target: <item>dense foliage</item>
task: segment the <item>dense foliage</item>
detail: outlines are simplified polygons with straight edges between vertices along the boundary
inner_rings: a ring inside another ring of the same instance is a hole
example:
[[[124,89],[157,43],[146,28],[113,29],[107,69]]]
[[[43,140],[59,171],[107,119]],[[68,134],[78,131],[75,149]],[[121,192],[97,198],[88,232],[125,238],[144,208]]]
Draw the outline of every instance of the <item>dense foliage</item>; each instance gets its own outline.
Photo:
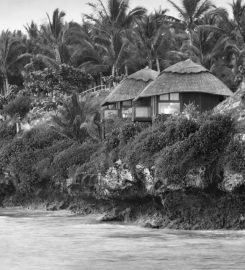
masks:
[[[35,71],[28,73],[25,79],[24,85],[31,93],[36,94],[41,94],[45,95],[50,94],[56,91],[63,93],[70,93],[75,92],[80,93],[87,89],[92,80],[91,76],[86,74],[80,70],[71,66],[63,64],[58,67],[57,69],[47,68],[43,70],[39,71]]]
[[[235,91],[241,81],[244,71],[245,42],[244,19],[245,5],[239,0],[232,2],[232,18],[229,18],[227,11],[216,7],[209,1],[201,1],[184,0],[182,8],[172,1],[168,1],[181,13],[180,19],[168,16],[166,10],[159,10],[149,14],[142,6],[131,10],[128,1],[108,0],[106,6],[99,0],[89,5],[94,11],[92,15],[85,15],[82,24],[64,21],[65,13],[56,9],[47,23],[39,26],[33,22],[26,26],[27,36],[20,32],[3,31],[0,36],[0,64],[1,112],[4,116],[0,125],[0,183],[11,182],[10,194],[34,195],[41,191],[68,191],[68,186],[75,186],[80,190],[82,181],[94,186],[93,192],[97,193],[98,175],[107,179],[118,169],[129,175],[130,181],[136,178],[138,187],[146,192],[143,173],[138,170],[137,166],[148,170],[153,183],[151,188],[154,192],[160,186],[166,189],[172,187],[183,189],[190,185],[190,176],[198,172],[205,188],[215,190],[224,179],[224,174],[229,171],[245,176],[245,149],[244,140],[234,136],[234,123],[229,115],[200,114],[191,112],[171,117],[159,116],[152,125],[121,120],[101,121],[98,109],[101,97],[95,96],[86,99],[82,92],[97,85],[104,84],[111,86],[129,74],[147,65],[152,68],[159,71],[176,62],[189,58],[200,63],[222,80]],[[20,121],[28,127],[21,130]]]
[[[21,117],[19,118],[24,118],[31,108],[31,100],[29,96],[22,95],[18,95],[17,97],[9,102],[5,105],[4,104],[3,111],[4,113],[12,117],[17,116]]]
[[[55,90],[67,93],[74,91],[81,92],[88,88],[91,84],[96,85],[104,83],[111,85],[130,73],[147,65],[152,68],[160,71],[172,64],[188,58],[200,63],[226,83],[231,89],[235,91],[240,81],[243,64],[245,42],[244,29],[244,3],[240,0],[233,1],[231,19],[225,9],[213,6],[212,1],[199,1],[185,0],[179,5],[169,1],[180,14],[179,18],[168,16],[168,11],[160,9],[149,14],[143,6],[130,9],[129,1],[111,0],[105,0],[106,4],[99,0],[93,0],[89,5],[93,12],[91,16],[85,13],[82,24],[74,22],[65,22],[65,12],[55,9],[52,16],[48,15],[47,22],[41,25],[32,22],[26,26],[27,36],[20,31],[11,32],[7,30],[2,32],[0,36],[0,75],[1,79],[0,86],[3,95],[8,95],[11,85],[23,86],[23,80],[25,86],[33,92],[49,93]],[[109,78],[105,83],[104,78]]]

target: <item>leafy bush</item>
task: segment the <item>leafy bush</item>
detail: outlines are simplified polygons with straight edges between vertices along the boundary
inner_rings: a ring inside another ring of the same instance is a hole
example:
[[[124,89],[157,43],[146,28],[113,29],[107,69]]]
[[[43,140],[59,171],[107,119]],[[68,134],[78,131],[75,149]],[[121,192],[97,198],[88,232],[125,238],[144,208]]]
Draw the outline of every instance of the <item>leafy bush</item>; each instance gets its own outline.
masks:
[[[55,127],[56,131],[65,136],[69,138],[74,139],[82,143],[89,137],[88,131],[85,127],[81,128],[81,124],[85,124],[86,116],[87,116],[85,108],[85,103],[80,103],[77,95],[73,94],[71,98],[64,103],[63,106],[59,112],[59,115],[57,115],[53,116],[53,122],[55,123]]]
[[[40,177],[41,174],[40,165],[47,158],[51,161],[58,151],[64,150],[64,147],[68,147],[71,143],[58,134],[52,130],[47,128],[37,128],[25,133],[20,138],[16,137],[4,145],[1,150],[0,155],[0,161],[1,171],[6,171],[10,173],[15,179],[16,184],[18,190],[25,192],[31,192],[40,187],[43,183],[43,177]],[[48,170],[52,167],[47,167]]]
[[[150,127],[139,134],[131,144],[127,148],[128,151],[126,160],[130,167],[132,168],[139,163],[149,167],[153,166],[156,158],[159,152],[167,146],[183,140],[191,134],[196,132],[199,127],[199,123],[193,119],[189,119],[184,116],[172,116],[166,119],[166,115],[165,117],[159,117],[152,127]]]
[[[126,144],[130,141],[134,139],[134,137],[147,127],[147,124],[143,123],[135,123],[131,122],[125,121],[121,121],[119,122],[120,124],[118,126],[118,122],[114,122],[114,127],[112,124],[111,128],[111,132],[107,134],[105,141],[105,145],[108,152],[112,151],[112,150],[117,148],[119,144],[122,146]]]
[[[7,121],[3,121],[5,122],[0,123],[0,144],[2,144],[2,141],[13,139],[16,134],[16,126],[12,123]]]
[[[89,161],[93,153],[98,149],[98,145],[90,142],[91,141],[88,141],[82,144],[76,143],[72,144],[70,147],[57,154],[54,158],[52,165],[54,168],[56,172],[56,174],[66,177],[68,176],[68,169],[73,166],[78,166],[84,164],[84,163]]]
[[[22,118],[24,118],[31,108],[31,100],[29,96],[20,95],[15,98],[15,99],[10,101],[7,105],[4,105],[3,110],[4,112],[12,117],[18,115]]]
[[[242,173],[245,177],[245,141],[244,141],[239,138],[235,138],[233,139],[232,139],[229,145],[225,154],[224,162],[227,167],[231,170],[238,173]]]
[[[105,147],[108,152],[110,152],[114,149],[115,149],[119,146],[120,142],[120,137],[119,139],[120,133],[119,129],[114,129],[116,130],[112,130],[112,131],[108,137],[106,138],[105,143]]]
[[[131,122],[131,123],[126,124],[121,127],[120,130],[119,139],[121,144],[126,144],[131,140],[147,126],[147,124],[137,123],[139,122],[135,123]]]
[[[213,116],[209,116],[207,119],[203,118],[200,127],[196,132],[191,134],[185,139],[181,141],[178,141],[162,150],[160,156],[156,161],[156,172],[158,179],[162,179],[168,184],[176,184],[182,186],[185,184],[184,180],[190,170],[200,167],[205,167],[205,177],[207,186],[215,184],[222,179],[219,176],[220,172],[222,169],[222,158],[234,132],[234,126],[231,117],[226,115],[215,115]]]
[[[56,70],[47,68],[43,70],[39,71],[30,72],[25,78],[24,86],[32,93],[39,94],[44,94],[46,95],[54,91],[66,93],[70,93],[74,91],[78,93],[83,91],[88,88],[89,83],[94,80],[91,76],[86,74],[80,70],[75,68],[68,65],[63,64]]]

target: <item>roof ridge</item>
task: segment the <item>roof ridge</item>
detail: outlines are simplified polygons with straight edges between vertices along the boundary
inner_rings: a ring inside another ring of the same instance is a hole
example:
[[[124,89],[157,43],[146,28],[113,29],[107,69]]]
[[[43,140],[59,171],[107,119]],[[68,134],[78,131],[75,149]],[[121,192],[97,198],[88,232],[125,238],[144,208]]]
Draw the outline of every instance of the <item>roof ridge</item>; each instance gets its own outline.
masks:
[[[195,74],[199,73],[206,72],[210,73],[210,71],[200,64],[194,62],[190,59],[186,59],[188,60],[178,62],[175,64],[168,67],[161,72],[161,74],[166,73],[184,74]]]

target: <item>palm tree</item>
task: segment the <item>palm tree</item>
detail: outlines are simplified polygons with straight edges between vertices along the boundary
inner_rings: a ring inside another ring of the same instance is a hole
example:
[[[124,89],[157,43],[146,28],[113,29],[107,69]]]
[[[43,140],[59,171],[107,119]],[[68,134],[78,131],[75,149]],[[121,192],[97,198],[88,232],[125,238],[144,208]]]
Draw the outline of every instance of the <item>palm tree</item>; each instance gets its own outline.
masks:
[[[231,5],[233,14],[235,25],[235,29],[237,30],[237,34],[236,36],[237,40],[236,45],[237,45],[236,52],[237,50],[238,55],[242,58],[242,64],[243,74],[245,71],[245,4],[242,3],[242,0],[235,0]],[[233,48],[236,47],[236,46],[232,46]]]
[[[228,19],[228,13],[223,9],[216,9],[211,12],[206,13],[199,21],[199,25],[192,31],[192,43],[187,42],[183,42],[182,46],[180,50],[191,58],[195,61],[200,63],[208,69],[211,69],[213,63],[219,60],[224,56],[225,52],[226,43],[228,39],[228,35],[231,35],[232,33],[230,22]]]
[[[48,21],[48,25],[46,26],[43,25],[41,31],[42,29],[42,33],[47,40],[47,41],[52,48],[55,56],[56,63],[59,65],[62,63],[61,55],[60,51],[64,42],[65,31],[66,31],[65,25],[63,20],[65,15],[64,11],[59,11],[59,9],[55,9],[52,16],[52,21],[49,15],[47,13]]]
[[[245,21],[245,4],[242,3],[242,0],[237,0],[235,1],[233,0],[233,3],[231,4],[232,12],[234,19],[235,22],[240,33],[243,38],[244,42],[245,40],[245,29],[244,25]]]
[[[25,47],[21,41],[20,36],[14,34],[7,30],[8,31],[2,31],[1,35],[0,36],[0,73],[2,77],[3,81],[3,89],[2,94],[4,95],[8,93],[9,89],[9,82],[8,77],[10,70],[21,60],[19,56],[25,52]]]
[[[125,55],[129,45],[128,38],[131,32],[132,32],[130,28],[134,23],[137,18],[141,18],[145,14],[146,10],[141,7],[137,7],[129,11],[129,1],[121,0],[107,0],[107,7],[103,4],[102,0],[97,0],[97,4],[88,4],[94,9],[95,15],[93,16],[86,16],[86,18],[93,22],[93,32],[94,37],[93,38],[100,48],[102,48],[105,53],[106,51],[105,61],[111,68],[111,73],[113,77],[118,74],[119,68],[123,65],[127,65],[127,63]]]
[[[182,8],[174,3],[172,0],[168,0],[169,3],[178,11],[183,23],[184,23],[189,36],[190,43],[192,43],[192,33],[198,24],[199,21],[205,14],[206,13],[211,10],[214,6],[211,1],[207,0],[182,0]]]
[[[164,55],[170,49],[170,45],[172,37],[171,33],[170,26],[165,19],[166,10],[162,10],[146,16],[145,16],[140,20],[137,21],[137,26],[134,31],[136,35],[133,36],[133,43],[135,43],[138,48],[139,54],[141,54],[143,59],[147,59],[148,67],[152,68],[155,61],[157,69],[160,73],[160,60]]]
[[[73,139],[79,141],[77,142],[83,143],[86,139],[91,138],[98,142],[101,138],[101,129],[100,114],[96,109],[92,107],[88,99],[89,105],[84,102],[80,102],[77,95],[74,93],[70,100],[66,100],[63,104],[63,108],[61,109],[59,115],[53,116],[54,124],[54,128],[58,133],[67,138]]]
[[[64,13],[56,9],[53,13],[53,18],[52,23],[49,18],[49,25],[41,25],[40,30],[32,21],[31,25],[27,25],[26,28],[29,38],[27,41],[27,52],[24,56],[29,57],[30,60],[25,69],[29,70],[42,69],[40,66],[56,69],[62,64],[64,63],[69,65],[76,66],[77,58],[79,55],[77,46],[73,46],[74,44],[70,41],[75,38],[72,35],[72,31],[75,23],[69,23],[64,24],[62,20]]]
[[[73,52],[71,57],[71,61],[74,66],[81,68],[88,73],[92,73],[97,74],[108,71],[110,67],[107,65],[104,57],[106,53],[104,47],[98,45],[95,40],[93,33],[93,26],[85,20],[82,25],[74,23],[70,23],[70,26],[67,32],[66,43],[71,46]]]

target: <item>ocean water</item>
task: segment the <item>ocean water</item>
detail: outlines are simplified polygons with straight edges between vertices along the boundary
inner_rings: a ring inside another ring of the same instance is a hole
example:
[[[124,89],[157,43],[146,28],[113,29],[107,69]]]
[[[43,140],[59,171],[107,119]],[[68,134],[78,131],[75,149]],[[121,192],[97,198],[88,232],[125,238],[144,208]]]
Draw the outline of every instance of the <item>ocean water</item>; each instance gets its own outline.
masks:
[[[101,269],[115,270],[174,269],[188,270],[209,269],[245,269],[245,231],[189,231],[155,230],[130,225],[111,223],[98,223],[95,216],[82,217],[73,215],[65,211],[54,212],[30,211],[14,209],[0,209],[0,270],[74,270]]]

